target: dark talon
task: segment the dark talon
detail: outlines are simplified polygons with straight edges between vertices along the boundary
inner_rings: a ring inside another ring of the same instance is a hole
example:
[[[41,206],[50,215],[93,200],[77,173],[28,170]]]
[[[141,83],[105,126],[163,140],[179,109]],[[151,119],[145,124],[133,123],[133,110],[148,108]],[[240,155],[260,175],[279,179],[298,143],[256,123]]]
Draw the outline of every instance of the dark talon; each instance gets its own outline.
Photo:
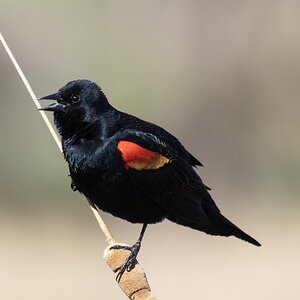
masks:
[[[117,250],[122,249],[127,250],[131,250],[131,247],[127,246],[123,245],[125,246],[121,245],[115,245],[109,248],[112,249],[116,249]]]
[[[141,245],[139,241],[132,246],[133,247],[118,245],[113,246],[109,249],[121,249],[130,250],[131,253],[130,254],[124,263],[120,268],[117,275],[116,280],[119,282],[124,272],[127,270],[128,272],[132,270],[137,262],[136,259],[137,256]]]
[[[137,262],[136,259],[139,252],[141,246],[141,242],[147,226],[147,224],[144,224],[141,231],[140,235],[137,241],[132,247],[119,245],[112,246],[110,249],[121,249],[130,250],[131,252],[130,254],[124,263],[121,267],[118,272],[118,275],[116,276],[116,280],[119,282],[124,272],[127,270],[128,272],[132,270]]]

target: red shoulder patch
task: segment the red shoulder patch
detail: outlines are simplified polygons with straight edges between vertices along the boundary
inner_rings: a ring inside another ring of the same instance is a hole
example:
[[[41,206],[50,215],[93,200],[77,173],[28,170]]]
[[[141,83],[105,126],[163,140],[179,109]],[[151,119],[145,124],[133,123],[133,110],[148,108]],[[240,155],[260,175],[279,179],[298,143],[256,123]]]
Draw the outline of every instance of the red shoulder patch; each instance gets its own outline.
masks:
[[[125,165],[125,169],[132,168],[139,170],[148,169],[157,169],[161,167],[170,161],[168,158],[158,153],[149,150],[136,144],[136,143],[124,140],[120,140],[117,145],[117,147],[120,152]]]

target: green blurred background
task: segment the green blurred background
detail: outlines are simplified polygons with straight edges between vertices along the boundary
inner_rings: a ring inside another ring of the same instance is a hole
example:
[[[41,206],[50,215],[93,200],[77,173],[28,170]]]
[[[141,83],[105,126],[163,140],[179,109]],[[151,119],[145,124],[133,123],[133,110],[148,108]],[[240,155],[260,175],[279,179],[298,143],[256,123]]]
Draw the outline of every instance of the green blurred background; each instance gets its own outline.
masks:
[[[42,96],[53,92],[70,80],[84,78],[98,82],[114,106],[145,119],[157,123],[176,135],[206,167],[198,170],[207,185],[212,188],[212,195],[225,215],[264,245],[258,248],[234,238],[213,237],[167,222],[149,227],[138,259],[145,269],[153,291],[158,299],[300,299],[299,281],[300,255],[299,229],[300,163],[299,117],[300,103],[300,1],[127,1],[20,1],[0,0],[0,28],[37,95]],[[83,196],[71,191],[66,164],[4,50],[0,46],[0,141],[0,299],[73,299],[125,299],[114,280],[113,274],[101,258],[106,243]],[[131,244],[136,240],[140,227],[103,214],[117,240]]]

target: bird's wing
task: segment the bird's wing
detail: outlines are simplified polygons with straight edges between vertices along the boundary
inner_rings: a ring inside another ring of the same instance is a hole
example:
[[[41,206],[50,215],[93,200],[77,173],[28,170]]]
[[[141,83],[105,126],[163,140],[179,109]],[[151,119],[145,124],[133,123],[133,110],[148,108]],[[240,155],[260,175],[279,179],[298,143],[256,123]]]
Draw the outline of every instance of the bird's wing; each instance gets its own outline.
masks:
[[[176,155],[181,157],[185,159],[188,163],[194,167],[199,166],[203,166],[201,162],[190,153],[180,142],[176,137],[167,131],[163,128],[155,124],[142,120],[130,115],[123,113],[122,115],[124,118],[126,124],[122,131],[122,135],[130,136],[134,140],[152,148],[150,150],[156,151],[172,155]]]
[[[195,211],[201,204],[204,194],[206,194],[208,189],[202,182],[202,181],[186,158],[179,155],[178,151],[170,146],[167,141],[161,139],[151,133],[126,130],[119,135],[116,141],[117,147],[128,175],[134,185],[141,189],[154,201],[159,201],[163,207],[173,208],[177,211],[181,203],[185,202],[184,197],[178,198],[176,205],[169,202],[170,194],[182,193],[183,189],[184,190],[194,196],[187,197],[186,201],[183,206],[187,208],[187,213]],[[216,207],[212,200],[212,205]]]
[[[138,130],[137,128],[131,129],[126,129],[122,131],[119,135],[118,139],[127,139],[132,142],[136,143],[141,146],[151,151],[159,153],[165,156],[173,158],[176,157],[180,157],[187,161],[191,166],[202,166],[201,162],[197,159],[188,151],[184,147],[177,138],[162,128],[154,124],[140,120],[143,124],[144,130]]]
[[[146,195],[158,204],[165,209],[167,218],[176,223],[203,231],[209,234],[226,236],[233,235],[256,245],[260,245],[258,242],[237,227],[222,215],[209,193],[208,190],[189,162],[165,141],[151,133],[126,131],[121,134],[117,140],[116,144],[125,168],[128,175],[135,186],[143,190]]]

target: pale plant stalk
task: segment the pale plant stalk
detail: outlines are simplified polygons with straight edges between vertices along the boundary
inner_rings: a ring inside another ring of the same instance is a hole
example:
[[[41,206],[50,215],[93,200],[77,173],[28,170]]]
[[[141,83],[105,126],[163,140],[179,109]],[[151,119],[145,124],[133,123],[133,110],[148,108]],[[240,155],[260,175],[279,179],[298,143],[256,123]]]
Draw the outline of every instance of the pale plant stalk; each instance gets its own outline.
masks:
[[[18,73],[33,101],[37,108],[39,109],[42,107],[38,101],[36,96],[31,87],[22,70],[16,60],[5,40],[3,36],[0,31],[0,39],[6,51]],[[93,203],[87,198],[88,203],[101,229],[104,234],[109,245],[115,244],[115,240],[113,237],[104,221]],[[62,148],[61,141],[44,111],[39,110],[40,113],[59,149],[62,153]]]
[[[118,283],[120,287],[130,300],[155,300],[155,297],[153,296],[145,274],[143,270],[137,262],[130,272],[126,271]],[[117,273],[119,268],[121,267],[128,256],[130,251],[125,249],[115,250],[109,249],[112,245],[116,244],[115,240],[109,230],[94,204],[87,198],[86,198],[93,213],[101,229],[105,236],[108,243],[108,246],[104,252],[104,258],[108,265],[110,266],[114,273]],[[37,108],[40,110],[41,106],[36,97],[36,96],[24,74],[7,44],[3,36],[0,31],[0,40],[18,73]],[[47,126],[59,149],[62,153],[62,148],[61,141],[44,111],[39,110],[40,113]]]

